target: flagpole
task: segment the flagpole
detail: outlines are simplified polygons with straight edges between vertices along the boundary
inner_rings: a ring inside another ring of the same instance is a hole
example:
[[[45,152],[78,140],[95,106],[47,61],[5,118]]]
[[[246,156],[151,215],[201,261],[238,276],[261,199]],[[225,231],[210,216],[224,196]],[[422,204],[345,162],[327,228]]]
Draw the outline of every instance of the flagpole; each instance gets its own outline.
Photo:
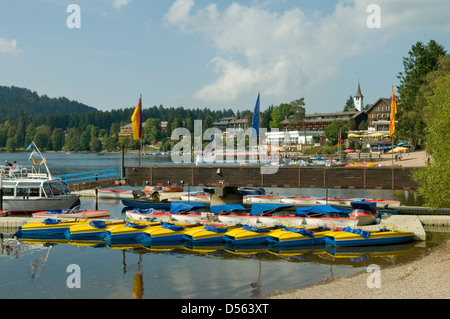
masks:
[[[394,167],[394,156],[393,147],[394,133],[393,131],[390,137],[391,137],[391,165],[393,169]],[[392,121],[392,120],[396,121],[394,120],[396,119],[392,119],[392,102],[391,103],[391,116],[390,120]],[[394,86],[392,86],[392,92],[394,92]],[[390,127],[390,134],[392,129],[391,128],[391,124]],[[394,97],[393,95],[392,100]]]
[[[30,142],[32,143],[33,147],[37,152],[40,155],[41,159],[41,163],[43,160],[43,163],[46,169],[48,176],[49,179],[52,179],[52,176],[50,172],[46,163],[46,159],[45,159],[40,151],[34,142],[35,141]]]
[[[139,143],[138,151],[139,163],[139,167],[141,167],[141,152],[142,142],[142,138],[140,138]],[[140,123],[141,137],[143,136],[142,127],[142,118],[140,118]],[[140,94],[140,95],[141,113],[142,115],[142,110],[143,106],[142,101],[142,94]]]

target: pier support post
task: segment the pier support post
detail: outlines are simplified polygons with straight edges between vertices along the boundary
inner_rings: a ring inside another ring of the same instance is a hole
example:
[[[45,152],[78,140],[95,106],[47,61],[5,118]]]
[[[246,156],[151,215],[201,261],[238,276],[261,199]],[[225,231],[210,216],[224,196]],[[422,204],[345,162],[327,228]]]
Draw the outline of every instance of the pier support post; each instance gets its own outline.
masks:
[[[210,205],[216,205],[237,204],[242,204],[243,199],[243,195],[239,192],[237,191],[237,187],[231,187],[219,186],[215,188],[215,193],[211,195]]]

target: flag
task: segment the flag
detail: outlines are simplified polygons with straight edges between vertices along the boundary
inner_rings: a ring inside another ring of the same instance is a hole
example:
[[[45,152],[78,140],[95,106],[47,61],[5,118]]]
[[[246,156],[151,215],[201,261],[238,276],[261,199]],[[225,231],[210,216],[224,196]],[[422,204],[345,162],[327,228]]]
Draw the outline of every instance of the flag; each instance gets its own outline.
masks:
[[[36,160],[33,158],[31,158],[34,164],[37,165],[38,164]]]
[[[28,150],[33,149],[33,143],[30,143],[28,147],[27,146],[26,151],[30,151]]]
[[[38,154],[34,151],[33,150],[30,154],[29,159],[29,160],[34,156]]]
[[[138,140],[142,139],[142,111],[141,98],[140,98],[131,118],[132,123],[133,137],[134,140]]]
[[[44,164],[46,162],[46,158],[43,158],[41,162],[38,164],[40,165]]]
[[[253,119],[252,117],[251,127],[252,129],[250,134],[250,138],[257,138],[259,134],[259,126],[260,106],[260,95],[258,92],[258,95],[254,110]]]
[[[395,131],[395,116],[397,112],[397,107],[395,95],[395,90],[393,87],[393,92],[391,104],[391,110],[390,121],[389,132],[389,136],[390,136],[394,135]]]
[[[338,145],[338,146],[340,150],[340,146],[342,142],[342,139],[341,128],[339,132]]]

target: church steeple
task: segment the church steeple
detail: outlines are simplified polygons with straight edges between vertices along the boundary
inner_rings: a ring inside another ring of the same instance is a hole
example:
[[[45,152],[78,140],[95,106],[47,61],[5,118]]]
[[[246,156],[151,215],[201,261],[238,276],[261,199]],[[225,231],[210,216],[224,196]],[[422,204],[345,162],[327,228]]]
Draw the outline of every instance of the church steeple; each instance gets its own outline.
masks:
[[[354,101],[355,107],[358,111],[362,111],[363,107],[363,95],[361,93],[360,84],[358,81],[358,85],[357,90],[353,98],[354,98]]]

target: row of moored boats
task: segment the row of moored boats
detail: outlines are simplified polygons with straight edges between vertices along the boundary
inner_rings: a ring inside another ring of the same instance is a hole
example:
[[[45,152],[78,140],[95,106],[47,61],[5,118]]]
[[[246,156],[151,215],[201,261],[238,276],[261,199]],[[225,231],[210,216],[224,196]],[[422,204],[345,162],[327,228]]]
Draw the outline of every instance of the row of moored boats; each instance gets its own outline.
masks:
[[[143,214],[136,209],[127,213],[127,219],[119,221],[91,220],[87,219],[77,220],[65,220],[48,218],[42,221],[23,224],[16,233],[16,237],[39,239],[61,239],[77,241],[101,241],[111,245],[121,243],[137,243],[146,246],[161,245],[175,245],[185,243],[192,245],[217,245],[221,244],[236,245],[266,245],[285,247],[296,247],[316,245],[345,246],[360,246],[405,243],[413,240],[413,233],[391,229],[380,229],[376,231],[367,231],[348,226],[342,227],[330,227],[323,225],[291,225],[275,222],[266,224],[248,223],[220,223],[212,213],[200,214],[203,219],[196,219],[196,213],[187,213],[181,209],[178,213],[147,211],[147,220],[135,220],[131,218],[134,214]],[[249,221],[241,218],[241,222]]]

